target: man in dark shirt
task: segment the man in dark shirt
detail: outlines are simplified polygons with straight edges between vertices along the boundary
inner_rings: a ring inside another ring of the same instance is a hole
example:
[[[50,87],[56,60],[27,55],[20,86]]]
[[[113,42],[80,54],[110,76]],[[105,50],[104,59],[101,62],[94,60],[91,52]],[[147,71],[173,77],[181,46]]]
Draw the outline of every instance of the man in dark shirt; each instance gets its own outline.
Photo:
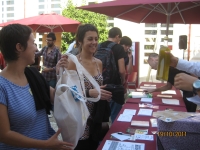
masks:
[[[120,42],[122,35],[122,33],[120,29],[116,27],[114,27],[109,30],[108,39],[108,40],[102,43],[101,42],[101,47],[106,48],[109,44],[113,42],[116,43],[112,48],[111,50],[112,50],[115,60],[115,62],[117,69],[119,73],[118,77],[110,84],[121,85],[123,85],[125,82],[125,65],[124,61],[125,53],[124,49],[121,45],[117,44]],[[124,97],[123,99],[119,98],[121,99],[112,99],[110,103],[111,113],[111,118],[112,122],[113,122],[121,109],[123,104],[124,104]]]
[[[161,87],[155,89],[151,89],[145,90],[145,92],[150,93],[155,92],[159,92],[169,90],[173,87],[171,86],[174,85],[174,78],[177,74],[181,73],[185,73],[187,74],[189,73],[176,69],[177,68],[170,67],[169,70],[168,79],[167,84]],[[196,107],[197,105],[187,100],[186,97],[191,97],[193,96],[193,92],[187,91],[182,90],[183,94],[183,99],[185,103],[187,111],[190,112],[194,112],[196,111]],[[157,70],[158,62],[158,54],[156,53],[152,53],[149,55],[148,62],[152,69]]]

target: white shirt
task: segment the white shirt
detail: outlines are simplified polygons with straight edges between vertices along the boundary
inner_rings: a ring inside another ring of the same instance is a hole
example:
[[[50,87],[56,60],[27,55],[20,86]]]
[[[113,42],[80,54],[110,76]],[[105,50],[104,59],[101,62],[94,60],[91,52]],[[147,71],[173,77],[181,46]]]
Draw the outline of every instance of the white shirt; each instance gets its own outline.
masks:
[[[74,40],[69,46],[67,51],[65,52],[68,53],[73,49],[74,45],[76,42]]]
[[[194,62],[181,59],[180,60],[179,58],[178,63],[176,67],[177,69],[182,70],[191,74],[194,74],[195,76],[200,77],[200,62]]]

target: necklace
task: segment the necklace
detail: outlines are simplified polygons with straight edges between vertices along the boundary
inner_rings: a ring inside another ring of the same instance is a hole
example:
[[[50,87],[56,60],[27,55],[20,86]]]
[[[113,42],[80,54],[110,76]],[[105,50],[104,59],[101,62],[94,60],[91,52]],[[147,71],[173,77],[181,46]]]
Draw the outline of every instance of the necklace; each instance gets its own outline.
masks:
[[[83,65],[83,63],[81,58],[81,54],[79,54],[79,59],[81,64]],[[94,56],[92,62],[91,62],[92,64],[94,59],[95,62],[95,60]]]

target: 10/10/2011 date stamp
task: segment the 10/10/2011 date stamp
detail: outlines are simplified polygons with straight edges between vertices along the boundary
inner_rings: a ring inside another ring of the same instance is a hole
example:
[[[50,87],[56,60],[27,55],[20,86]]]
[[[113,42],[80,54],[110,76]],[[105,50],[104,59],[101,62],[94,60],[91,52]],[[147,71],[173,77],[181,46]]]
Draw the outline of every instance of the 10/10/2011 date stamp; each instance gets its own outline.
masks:
[[[183,131],[158,131],[157,134],[158,136],[163,137],[185,137],[187,134],[187,132]]]

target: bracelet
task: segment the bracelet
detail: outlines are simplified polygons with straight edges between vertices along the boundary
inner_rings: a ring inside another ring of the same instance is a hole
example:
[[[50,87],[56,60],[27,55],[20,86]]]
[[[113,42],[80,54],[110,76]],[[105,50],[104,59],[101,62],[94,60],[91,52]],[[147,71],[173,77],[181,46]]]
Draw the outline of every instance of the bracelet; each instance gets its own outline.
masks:
[[[89,90],[86,90],[86,97],[90,97],[89,92]]]

